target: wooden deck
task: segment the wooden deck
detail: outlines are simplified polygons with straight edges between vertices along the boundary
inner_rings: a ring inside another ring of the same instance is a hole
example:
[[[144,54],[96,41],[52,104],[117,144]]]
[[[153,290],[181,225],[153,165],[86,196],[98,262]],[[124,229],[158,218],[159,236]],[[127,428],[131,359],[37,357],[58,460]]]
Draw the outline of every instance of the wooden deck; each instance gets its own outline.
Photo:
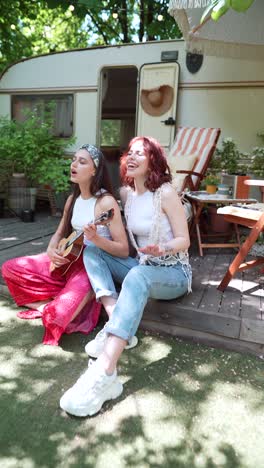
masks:
[[[177,300],[169,301],[149,301],[140,327],[156,332],[170,334],[198,342],[206,343],[210,345],[243,352],[248,352],[260,356],[264,355],[264,274],[260,275],[257,268],[236,275],[224,293],[216,289],[235,254],[235,249],[211,249],[205,250],[205,256],[199,258],[194,247],[191,256],[191,262],[193,270],[193,292]],[[0,267],[5,260],[14,257],[38,253],[45,250],[52,234],[58,225],[59,219],[40,212],[33,223],[24,223],[18,218],[0,218]],[[3,280],[0,276],[0,294],[7,294],[7,289],[4,285]]]

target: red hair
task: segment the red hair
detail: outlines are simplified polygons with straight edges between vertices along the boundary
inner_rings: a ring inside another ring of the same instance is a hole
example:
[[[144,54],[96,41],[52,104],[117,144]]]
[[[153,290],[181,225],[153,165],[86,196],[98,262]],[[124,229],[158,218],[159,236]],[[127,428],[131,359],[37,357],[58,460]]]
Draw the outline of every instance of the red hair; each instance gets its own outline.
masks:
[[[134,137],[130,142],[126,151],[121,158],[120,169],[121,179],[124,185],[127,185],[134,188],[134,179],[130,177],[127,177],[127,168],[126,163],[127,153],[130,151],[131,147],[134,143],[139,141],[143,143],[144,152],[148,159],[148,174],[147,178],[145,182],[145,187],[149,190],[153,192],[163,184],[169,182],[171,182],[172,178],[171,174],[164,151],[159,142],[155,139],[151,137]]]

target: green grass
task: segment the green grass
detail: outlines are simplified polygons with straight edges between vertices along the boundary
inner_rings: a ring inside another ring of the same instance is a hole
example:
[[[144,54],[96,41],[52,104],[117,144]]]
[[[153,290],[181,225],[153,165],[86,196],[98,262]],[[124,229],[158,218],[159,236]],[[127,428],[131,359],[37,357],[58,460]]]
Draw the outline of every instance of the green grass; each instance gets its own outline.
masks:
[[[62,337],[61,348],[41,345],[43,331],[40,320],[24,321],[16,318],[16,308],[9,300],[2,297],[0,301],[1,312],[0,327],[1,362],[0,367],[0,468],[88,467],[103,468],[136,467],[207,468],[260,468],[264,466],[264,422],[263,361],[254,357],[186,343],[176,339],[153,336],[139,332],[139,347],[125,352],[120,363],[119,373],[124,384],[124,392],[116,402],[107,402],[97,416],[81,419],[69,416],[59,410],[58,401],[64,391],[73,384],[87,365],[87,358],[83,350],[88,338],[80,334]]]

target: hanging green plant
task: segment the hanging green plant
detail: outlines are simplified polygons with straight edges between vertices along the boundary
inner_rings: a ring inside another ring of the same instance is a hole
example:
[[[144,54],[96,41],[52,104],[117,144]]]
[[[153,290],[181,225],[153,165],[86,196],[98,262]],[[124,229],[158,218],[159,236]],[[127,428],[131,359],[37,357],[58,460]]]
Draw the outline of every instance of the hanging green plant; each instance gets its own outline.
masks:
[[[234,10],[239,13],[244,12],[253,4],[254,0],[212,0],[206,9],[203,14],[200,22],[203,23],[210,16],[214,21],[218,21],[230,8]]]

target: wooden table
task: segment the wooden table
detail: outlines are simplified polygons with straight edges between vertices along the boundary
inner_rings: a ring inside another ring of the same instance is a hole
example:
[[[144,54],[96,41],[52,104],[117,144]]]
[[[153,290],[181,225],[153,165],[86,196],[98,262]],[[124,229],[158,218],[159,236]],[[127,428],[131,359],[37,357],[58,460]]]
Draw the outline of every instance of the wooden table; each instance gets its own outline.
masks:
[[[261,257],[245,262],[244,261],[254,243],[255,243],[259,235],[264,229],[264,212],[255,210],[235,207],[228,207],[220,208],[219,210],[224,216],[227,221],[250,228],[249,234],[245,241],[240,248],[238,253],[229,267],[218,288],[220,291],[224,291],[237,271],[242,271],[264,263],[264,257]]]
[[[190,202],[192,206],[194,214],[190,230],[190,236],[196,230],[197,239],[199,252],[200,256],[203,256],[203,248],[223,248],[240,247],[240,241],[239,232],[236,224],[234,224],[234,228],[236,237],[236,242],[230,243],[212,243],[214,242],[207,243],[203,242],[200,229],[200,218],[202,211],[205,206],[209,204],[214,205],[220,205],[224,206],[245,203],[255,203],[258,201],[254,199],[243,199],[225,198],[222,196],[215,194],[209,194],[204,191],[198,191],[194,192],[187,192],[186,197]]]
[[[260,188],[262,195],[262,203],[264,203],[264,189],[263,191],[264,184],[264,180],[252,179],[250,179],[243,182],[247,185],[252,186],[256,186],[260,187]]]

